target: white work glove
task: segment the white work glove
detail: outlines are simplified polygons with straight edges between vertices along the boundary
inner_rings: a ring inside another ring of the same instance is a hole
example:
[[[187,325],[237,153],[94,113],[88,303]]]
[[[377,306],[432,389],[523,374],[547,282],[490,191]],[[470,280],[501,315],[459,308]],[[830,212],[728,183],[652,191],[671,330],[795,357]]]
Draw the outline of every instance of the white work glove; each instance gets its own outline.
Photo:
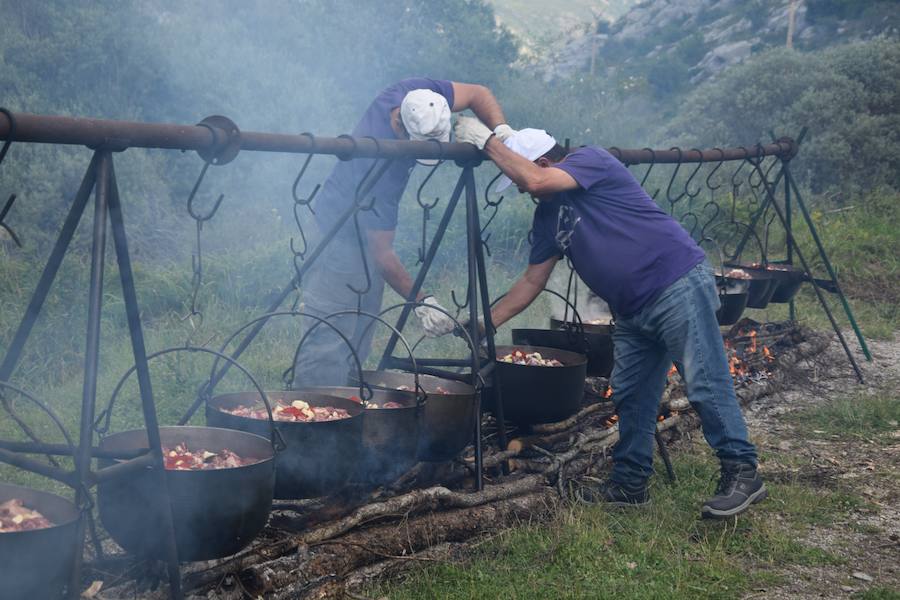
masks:
[[[436,310],[430,307],[435,307],[438,309],[444,309],[433,296],[427,296],[421,301],[427,306],[419,306],[415,308],[415,314],[420,320],[422,326],[425,332],[427,337],[438,337],[454,331],[455,323],[449,316],[440,310]]]
[[[483,150],[488,140],[494,133],[477,118],[461,116],[457,118],[454,128],[454,134],[457,142],[462,143],[469,143],[475,145],[478,149]]]
[[[500,141],[505,143],[508,138],[512,137],[518,133],[518,131],[513,129],[512,127],[505,123],[503,123],[496,126],[493,131],[495,135]]]

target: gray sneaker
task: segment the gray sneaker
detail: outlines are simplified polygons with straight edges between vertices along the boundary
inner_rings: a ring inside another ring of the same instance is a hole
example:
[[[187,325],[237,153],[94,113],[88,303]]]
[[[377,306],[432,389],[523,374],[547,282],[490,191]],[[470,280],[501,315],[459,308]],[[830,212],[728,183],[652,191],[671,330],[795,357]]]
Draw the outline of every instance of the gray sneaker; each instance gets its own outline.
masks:
[[[764,484],[755,467],[750,464],[731,461],[722,461],[720,478],[714,496],[708,500],[702,505],[701,512],[703,518],[725,519],[742,513],[753,504],[767,498],[767,491]]]

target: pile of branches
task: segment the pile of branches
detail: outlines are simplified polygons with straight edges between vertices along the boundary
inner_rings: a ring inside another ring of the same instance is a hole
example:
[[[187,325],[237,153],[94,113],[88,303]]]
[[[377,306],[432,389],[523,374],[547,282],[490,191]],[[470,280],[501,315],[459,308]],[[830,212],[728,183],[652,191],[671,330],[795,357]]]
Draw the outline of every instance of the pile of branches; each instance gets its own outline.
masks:
[[[389,487],[373,493],[350,490],[337,497],[290,503],[276,502],[267,530],[244,551],[226,559],[190,564],[183,568],[184,589],[195,598],[328,598],[355,597],[354,591],[378,578],[394,575],[410,567],[454,558],[463,554],[466,544],[520,522],[533,522],[552,518],[584,477],[598,475],[608,464],[609,451],[618,439],[618,427],[610,422],[614,406],[600,395],[574,416],[562,422],[535,426],[513,437],[505,449],[489,447],[484,451],[485,485],[481,492],[473,491],[473,457],[437,467],[421,464]],[[791,352],[783,351],[772,377],[738,389],[738,397],[744,405],[781,389],[791,381],[799,362],[819,354],[830,342],[829,337],[805,333]],[[679,383],[672,380],[666,390],[658,428],[668,440],[699,425]],[[97,598],[131,597],[146,600],[166,598],[166,590],[139,591],[133,579],[102,591]]]

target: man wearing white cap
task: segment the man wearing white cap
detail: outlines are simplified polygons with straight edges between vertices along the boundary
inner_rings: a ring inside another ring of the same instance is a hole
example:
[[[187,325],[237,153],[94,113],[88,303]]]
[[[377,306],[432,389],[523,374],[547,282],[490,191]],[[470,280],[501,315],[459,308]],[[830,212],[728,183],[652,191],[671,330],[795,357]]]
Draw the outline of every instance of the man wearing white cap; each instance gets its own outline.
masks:
[[[721,462],[721,477],[714,496],[701,507],[703,517],[722,518],[734,516],[768,495],[756,468],[757,456],[738,405],[715,313],[719,304],[714,278],[703,252],[682,226],[653,202],[625,166],[603,148],[587,146],[568,152],[543,130],[523,129],[502,141],[476,119],[459,119],[456,128],[457,141],[473,143],[487,154],[506,175],[498,190],[512,183],[539,200],[534,216],[531,253],[526,271],[491,312],[493,323],[499,326],[528,306],[544,288],[557,261],[568,255],[577,273],[593,292],[607,301],[617,320],[614,335],[615,364],[611,380],[614,401],[619,417],[619,441],[613,452],[614,464],[609,482],[598,488],[584,487],[580,495],[583,500],[617,506],[635,506],[649,503],[647,481],[652,472],[653,442],[658,406],[670,364],[674,362],[685,381],[688,398],[701,419],[704,435]]]
[[[304,311],[322,317],[335,312],[360,307],[364,311],[377,314],[380,310],[385,281],[403,298],[409,297],[413,281],[394,250],[393,243],[400,202],[416,160],[397,158],[388,168],[363,200],[367,203],[374,197],[374,210],[360,212],[358,216],[371,282],[366,291],[366,274],[352,219],[346,223],[316,262],[302,284]],[[479,85],[424,78],[412,78],[400,81],[383,90],[371,103],[352,132],[353,137],[449,141],[451,130],[450,113],[470,109],[499,136],[505,138],[514,131],[506,124],[502,109],[488,88]],[[330,328],[319,325],[309,337],[295,366],[294,380],[296,385],[343,385],[346,381],[352,353]],[[321,233],[327,232],[355,201],[357,189],[374,163],[375,159],[356,159],[337,163],[314,201],[315,216]],[[349,315],[331,320],[352,343],[363,361],[369,353],[373,331],[370,319]],[[415,310],[426,333],[433,336],[452,329],[452,321],[440,311],[421,306]],[[416,300],[440,307],[434,297],[420,292]],[[317,322],[312,319],[304,319],[307,330]],[[365,291],[361,299],[350,287]]]

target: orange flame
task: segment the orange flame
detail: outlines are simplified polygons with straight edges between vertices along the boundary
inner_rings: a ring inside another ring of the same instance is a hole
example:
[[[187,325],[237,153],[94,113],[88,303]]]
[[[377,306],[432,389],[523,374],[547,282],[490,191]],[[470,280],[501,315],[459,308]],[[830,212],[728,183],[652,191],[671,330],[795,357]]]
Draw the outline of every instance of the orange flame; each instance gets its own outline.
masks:
[[[763,346],[763,354],[767,362],[772,362],[774,361],[774,357],[772,353],[770,351],[767,346]]]
[[[613,390],[611,386],[608,386],[603,396],[603,398],[607,399],[611,397],[613,393]]]
[[[757,333],[755,330],[750,332],[751,343],[748,349],[748,353],[757,353]]]

